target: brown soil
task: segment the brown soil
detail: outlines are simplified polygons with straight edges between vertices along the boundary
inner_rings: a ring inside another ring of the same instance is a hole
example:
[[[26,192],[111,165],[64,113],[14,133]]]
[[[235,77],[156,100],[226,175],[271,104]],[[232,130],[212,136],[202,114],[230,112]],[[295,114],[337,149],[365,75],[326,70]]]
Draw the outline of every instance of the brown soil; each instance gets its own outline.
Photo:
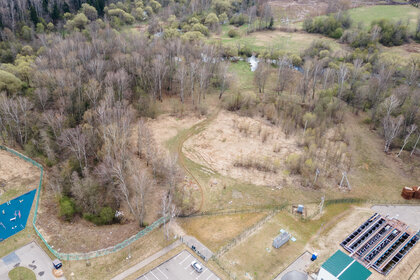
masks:
[[[292,182],[293,178],[283,171],[285,171],[285,160],[288,154],[295,152],[300,152],[294,137],[286,137],[280,128],[272,126],[263,120],[239,116],[230,112],[222,111],[206,130],[192,137],[185,142],[183,150],[184,154],[190,159],[214,170],[226,176],[245,181],[258,185],[267,185],[278,186],[286,182]],[[261,171],[254,168],[234,167],[235,162],[250,158],[263,162],[267,161],[275,165],[277,169],[276,173]],[[248,127],[248,132],[240,131],[244,127]],[[275,145],[278,148],[279,152],[274,152]],[[263,143],[263,138],[266,133],[267,139]]]
[[[39,183],[40,170],[31,164],[4,150],[0,150],[0,204],[5,202],[30,190],[37,188]]]

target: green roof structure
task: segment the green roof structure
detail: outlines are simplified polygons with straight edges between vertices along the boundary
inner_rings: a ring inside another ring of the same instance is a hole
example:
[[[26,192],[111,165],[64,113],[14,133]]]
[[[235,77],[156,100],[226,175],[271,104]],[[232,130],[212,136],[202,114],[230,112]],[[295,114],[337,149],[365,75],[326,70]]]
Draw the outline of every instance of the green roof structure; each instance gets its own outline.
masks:
[[[341,251],[339,250],[334,254],[321,266],[326,270],[335,277],[340,280],[367,280],[372,273],[366,268],[354,259],[349,256]]]

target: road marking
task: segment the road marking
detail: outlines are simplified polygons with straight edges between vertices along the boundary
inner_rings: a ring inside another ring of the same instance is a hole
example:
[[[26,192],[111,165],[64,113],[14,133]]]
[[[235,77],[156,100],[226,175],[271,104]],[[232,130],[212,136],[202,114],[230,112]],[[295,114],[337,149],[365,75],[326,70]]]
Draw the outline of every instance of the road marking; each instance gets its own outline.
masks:
[[[151,270],[150,272],[156,279],[160,280]]]
[[[212,272],[206,279],[207,280],[211,277],[213,276]]]
[[[191,276],[192,274],[195,270],[193,269],[190,273]]]
[[[189,265],[185,266],[184,270],[185,269],[187,269],[191,264],[187,264]]]
[[[189,253],[188,256],[182,261],[179,263],[180,265],[185,262],[185,260],[186,260],[190,257]]]
[[[195,278],[197,279],[202,276],[204,275],[204,274],[207,270],[207,268],[201,273],[200,274],[198,277]]]
[[[157,267],[158,271],[166,277],[166,279],[170,279],[164,274],[166,273],[163,273],[163,270],[162,272],[158,266],[158,269]]]

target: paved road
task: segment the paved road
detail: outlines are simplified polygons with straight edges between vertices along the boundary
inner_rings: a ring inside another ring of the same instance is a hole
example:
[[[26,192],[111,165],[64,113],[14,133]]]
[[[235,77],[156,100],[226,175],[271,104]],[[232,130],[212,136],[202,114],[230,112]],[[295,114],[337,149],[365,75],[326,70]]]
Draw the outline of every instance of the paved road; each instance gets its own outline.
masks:
[[[112,280],[122,280],[139,270],[153,261],[159,258],[182,244],[180,240],[176,241],[170,245],[164,248],[158,252],[142,261],[125,271],[111,279]]]
[[[57,280],[52,273],[53,268],[52,261],[49,257],[34,241],[14,251],[0,260],[0,279],[8,279],[8,272],[15,267],[20,266],[28,268],[32,270],[35,274],[38,280]],[[60,280],[65,280],[65,278],[61,276]]]
[[[411,229],[416,231],[420,230],[420,206],[410,205],[376,205],[372,206],[372,210],[384,216],[388,215],[392,218],[395,218],[409,225]]]
[[[204,270],[200,273],[197,272],[192,268],[191,263],[195,261],[201,262],[191,254],[188,251],[184,250],[176,256],[165,262],[138,278],[137,280],[221,280],[214,273],[202,264]]]

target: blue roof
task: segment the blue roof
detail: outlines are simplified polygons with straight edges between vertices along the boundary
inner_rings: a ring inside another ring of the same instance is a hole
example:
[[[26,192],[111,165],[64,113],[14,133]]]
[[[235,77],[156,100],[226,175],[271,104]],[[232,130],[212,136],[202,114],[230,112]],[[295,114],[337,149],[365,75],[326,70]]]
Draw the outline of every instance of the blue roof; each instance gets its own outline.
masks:
[[[326,270],[334,276],[340,280],[367,280],[372,273],[366,268],[355,260],[346,254],[339,250],[334,254],[321,266]]]

